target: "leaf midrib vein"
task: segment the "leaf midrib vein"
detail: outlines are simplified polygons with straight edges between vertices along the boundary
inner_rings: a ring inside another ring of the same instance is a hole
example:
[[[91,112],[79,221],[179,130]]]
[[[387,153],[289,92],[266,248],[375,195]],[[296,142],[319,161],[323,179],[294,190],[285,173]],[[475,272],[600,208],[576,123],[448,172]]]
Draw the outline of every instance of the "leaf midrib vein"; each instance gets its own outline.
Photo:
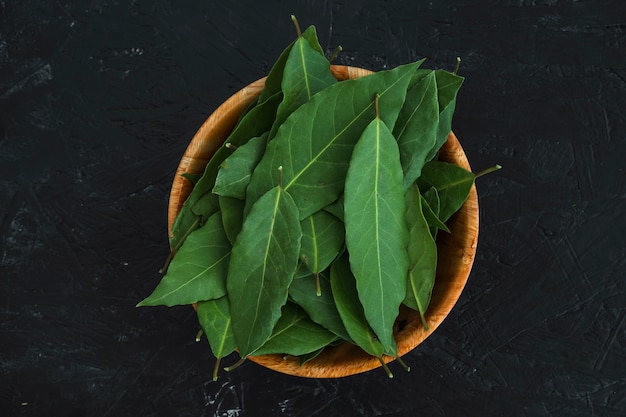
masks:
[[[259,314],[259,308],[261,304],[261,295],[262,295],[265,282],[267,265],[268,256],[272,238],[275,223],[278,210],[279,203],[281,195],[281,189],[279,188],[277,193],[276,200],[274,206],[270,227],[264,254],[263,259],[262,277],[255,307],[255,313],[253,321],[253,326],[257,322]],[[247,344],[249,347],[251,336],[252,338],[252,331],[248,336]]]

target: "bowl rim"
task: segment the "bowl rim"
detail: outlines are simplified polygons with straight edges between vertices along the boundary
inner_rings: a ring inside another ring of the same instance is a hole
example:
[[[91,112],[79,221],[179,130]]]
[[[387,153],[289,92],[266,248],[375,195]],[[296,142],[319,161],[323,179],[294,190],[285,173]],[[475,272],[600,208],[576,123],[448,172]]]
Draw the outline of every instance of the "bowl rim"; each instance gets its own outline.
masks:
[[[452,233],[439,233],[437,238],[438,256],[446,253],[446,262],[438,261],[437,272],[431,302],[425,316],[430,329],[426,331],[417,312],[401,306],[394,333],[397,340],[399,358],[411,351],[435,331],[448,315],[458,300],[467,282],[474,261],[478,239],[478,198],[475,185],[473,185],[466,203],[449,220],[447,224]],[[220,105],[203,123],[193,137],[180,160],[172,185],[168,206],[168,234],[171,238],[173,223],[185,200],[193,188],[193,184],[181,175],[185,173],[201,174],[212,155],[222,144],[243,112],[261,92],[266,81],[264,77],[239,90]],[[301,365],[297,358],[275,354],[247,357],[253,362],[275,371],[294,376],[317,378],[335,378],[358,374],[382,366],[378,359],[367,354],[355,345],[346,342],[338,346],[327,347],[321,355]],[[455,134],[451,131],[440,151],[439,160],[456,164],[471,171],[467,157]],[[373,73],[368,70],[352,66],[331,65],[332,74],[340,81],[364,76]],[[384,363],[392,362],[395,357],[383,356]],[[461,236],[458,231],[466,231]]]

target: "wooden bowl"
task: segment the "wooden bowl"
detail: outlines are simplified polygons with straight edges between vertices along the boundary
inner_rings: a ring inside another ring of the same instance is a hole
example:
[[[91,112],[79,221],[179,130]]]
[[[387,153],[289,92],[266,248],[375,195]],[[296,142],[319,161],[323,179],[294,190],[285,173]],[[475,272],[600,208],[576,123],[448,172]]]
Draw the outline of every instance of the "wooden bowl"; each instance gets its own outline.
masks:
[[[430,304],[426,314],[429,331],[424,329],[418,312],[401,307],[394,331],[400,357],[420,344],[440,325],[456,303],[467,281],[475,257],[478,235],[478,201],[476,188],[472,187],[468,200],[462,207],[447,223],[451,233],[440,232],[437,239],[438,253],[437,273]],[[217,108],[201,126],[190,142],[178,166],[171,190],[168,211],[168,230],[170,234],[174,220],[192,189],[192,184],[180,175],[187,173],[201,174],[211,156],[222,144],[234,126],[239,116],[260,93],[264,86],[265,78],[254,82],[237,92]],[[338,346],[326,348],[321,355],[301,366],[297,358],[286,358],[282,355],[267,355],[248,357],[251,361],[276,371],[295,376],[318,378],[334,378],[358,374],[381,366],[378,359],[367,354],[355,345],[345,343]],[[468,160],[456,136],[451,132],[440,152],[439,160],[456,164],[471,171]],[[330,69],[339,81],[367,76],[371,71],[359,68],[333,65]],[[384,357],[385,362],[394,361],[393,357]]]

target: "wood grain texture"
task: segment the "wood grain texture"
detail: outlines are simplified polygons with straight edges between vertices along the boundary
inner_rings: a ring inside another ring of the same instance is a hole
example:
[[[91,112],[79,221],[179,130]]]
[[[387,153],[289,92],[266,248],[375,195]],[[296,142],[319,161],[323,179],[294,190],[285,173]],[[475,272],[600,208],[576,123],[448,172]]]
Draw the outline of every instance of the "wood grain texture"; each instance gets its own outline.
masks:
[[[439,259],[435,284],[426,317],[430,330],[425,330],[418,312],[402,307],[396,322],[394,332],[400,356],[405,355],[425,340],[444,320],[458,300],[470,274],[476,251],[478,235],[478,196],[474,185],[467,201],[463,206],[448,222],[451,233],[440,233],[437,242]],[[170,195],[168,215],[168,230],[171,234],[171,227],[181,206],[191,191],[191,185],[180,174],[201,172],[212,154],[224,141],[240,114],[262,90],[264,79],[260,79],[238,91],[221,105],[206,120],[192,139],[179,165]],[[367,354],[355,345],[345,343],[336,347],[326,348],[322,354],[301,366],[298,358],[289,358],[282,355],[265,355],[248,357],[253,362],[279,372],[296,376],[316,378],[335,378],[353,375],[380,367],[378,359]],[[452,131],[440,152],[440,160],[456,164],[471,171],[468,160],[456,135]],[[339,81],[357,78],[373,73],[365,69],[347,66],[331,66],[333,74]],[[385,362],[394,361],[392,357],[386,356]]]

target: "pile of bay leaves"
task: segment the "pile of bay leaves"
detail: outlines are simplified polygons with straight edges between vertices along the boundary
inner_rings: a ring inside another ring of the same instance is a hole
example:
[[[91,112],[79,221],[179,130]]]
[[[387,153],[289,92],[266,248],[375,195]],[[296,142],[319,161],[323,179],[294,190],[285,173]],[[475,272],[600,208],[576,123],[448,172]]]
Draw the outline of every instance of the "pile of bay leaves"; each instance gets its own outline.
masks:
[[[304,364],[327,347],[343,342],[354,343],[368,353],[381,359],[383,354],[398,357],[393,328],[401,303],[425,315],[434,283],[437,260],[436,231],[448,231],[444,222],[464,204],[476,175],[457,166],[435,160],[439,150],[449,134],[456,96],[464,78],[448,71],[420,69],[420,61],[352,80],[337,82],[312,27],[301,33],[298,37],[281,55],[268,75],[261,96],[243,113],[224,146],[215,153],[201,178],[186,177],[195,183],[173,226],[171,244],[173,257],[159,285],[139,306],[197,304],[198,319],[218,360],[214,374],[216,379],[219,359],[237,350],[240,356],[279,354],[299,357]]]

